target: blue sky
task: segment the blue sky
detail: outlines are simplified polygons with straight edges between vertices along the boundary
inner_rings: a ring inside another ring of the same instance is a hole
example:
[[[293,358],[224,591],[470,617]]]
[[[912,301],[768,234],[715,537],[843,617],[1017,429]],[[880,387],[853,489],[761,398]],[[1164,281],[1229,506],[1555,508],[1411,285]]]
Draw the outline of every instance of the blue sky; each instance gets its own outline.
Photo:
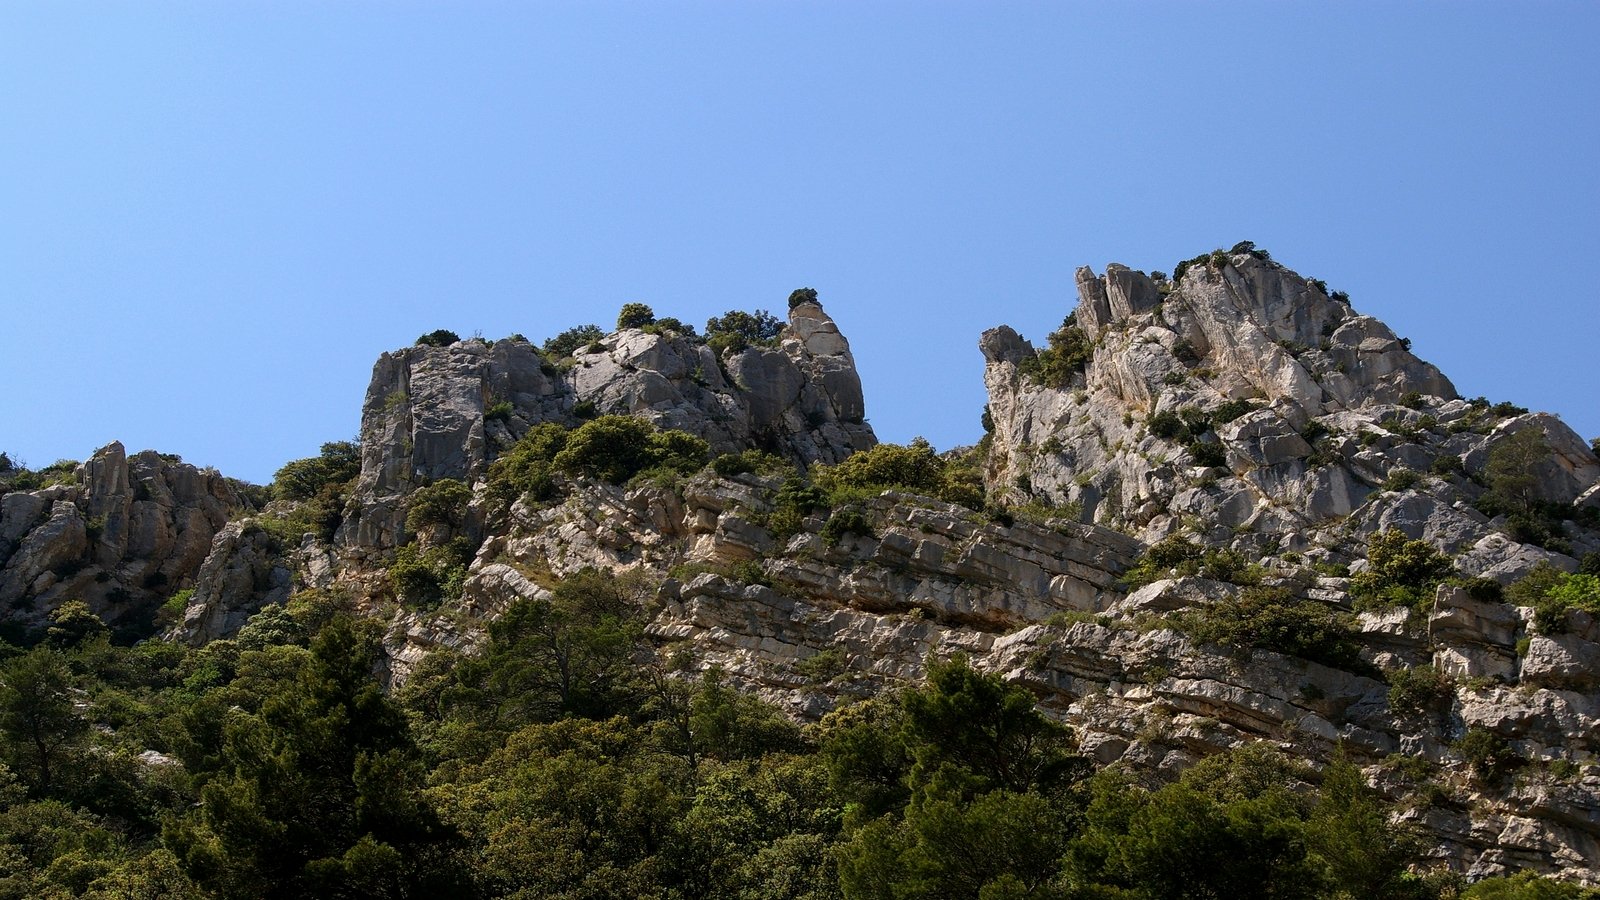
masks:
[[[1073,270],[1113,262],[1170,272],[1177,260],[1248,238],[1388,322],[1462,391],[1559,413],[1585,438],[1600,434],[1594,343],[1600,330],[1592,267],[1600,255],[1600,78],[1593,63],[1600,9],[1595,3],[437,3],[56,3],[0,4],[0,448],[37,466],[122,439],[258,482],[325,441],[354,436],[372,361],[436,328],[541,339],[577,323],[609,324],[629,300],[697,324],[730,308],[780,310],[791,288],[812,285],[852,342],[879,438],[901,442],[921,433],[942,448],[977,439],[983,398],[978,333],[1003,322],[1038,340],[1073,307]]]

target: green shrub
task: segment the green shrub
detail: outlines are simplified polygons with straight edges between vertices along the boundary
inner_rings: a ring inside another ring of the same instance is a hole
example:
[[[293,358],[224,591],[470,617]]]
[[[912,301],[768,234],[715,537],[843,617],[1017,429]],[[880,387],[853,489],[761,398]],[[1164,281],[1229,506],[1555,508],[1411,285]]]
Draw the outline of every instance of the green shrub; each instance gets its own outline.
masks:
[[[571,432],[551,461],[555,469],[573,474],[583,474],[620,485],[645,470],[661,467],[683,474],[690,474],[705,466],[710,446],[698,437],[679,431],[657,431],[649,422],[630,416],[608,415],[588,421]]]
[[[631,302],[623,306],[618,314],[617,325],[618,329],[640,328],[655,322],[655,317],[652,309],[647,304]]]
[[[387,573],[388,580],[397,600],[409,606],[420,608],[432,608],[445,599],[459,598],[473,554],[473,547],[462,538],[456,538],[448,543],[422,551],[414,544],[408,544],[397,549]]]
[[[892,489],[937,496],[943,482],[943,463],[926,440],[917,438],[907,445],[885,443],[854,453],[836,465],[814,467],[814,479],[818,485],[832,495],[851,489],[862,492],[875,492]]]
[[[1524,762],[1509,745],[1505,738],[1489,730],[1479,727],[1473,727],[1452,744],[1452,749],[1459,753],[1470,766],[1475,777],[1485,784],[1496,785],[1513,769]]]
[[[565,447],[569,431],[558,423],[544,422],[531,428],[514,446],[499,456],[489,467],[487,481],[490,495],[506,503],[512,502],[525,495],[531,495],[536,501],[552,500],[556,494],[554,458]]]
[[[484,413],[484,419],[485,423],[497,421],[502,422],[508,422],[513,414],[514,410],[513,405],[508,401],[503,400],[494,403],[487,408]]]
[[[1436,476],[1445,477],[1462,474],[1464,469],[1461,459],[1453,455],[1441,455],[1433,460],[1430,464],[1430,473]]]
[[[1159,438],[1171,440],[1187,436],[1188,432],[1184,423],[1177,413],[1171,410],[1163,410],[1150,417],[1147,423],[1150,433]]]
[[[1199,642],[1244,648],[1266,649],[1352,671],[1365,671],[1368,667],[1359,657],[1359,644],[1352,617],[1339,613],[1316,601],[1299,598],[1285,588],[1250,587],[1226,599],[1178,614],[1175,619],[1180,629]]]
[[[1594,575],[1562,573],[1552,581],[1532,603],[1535,612],[1534,621],[1541,633],[1556,634],[1567,631],[1569,614],[1575,611],[1583,611],[1600,618],[1600,578]]]
[[[1388,700],[1391,708],[1397,711],[1422,712],[1454,697],[1454,680],[1448,674],[1440,672],[1431,665],[1424,665],[1399,670],[1388,674],[1389,685]]]
[[[769,475],[791,470],[792,466],[786,460],[767,452],[752,449],[735,454],[724,454],[712,459],[711,467],[720,477],[729,478],[742,474],[752,473]]]
[[[543,355],[551,360],[558,360],[573,356],[578,349],[604,338],[604,333],[597,325],[589,324],[569,329],[545,341],[542,346]]]
[[[645,333],[658,335],[675,334],[692,338],[698,337],[694,327],[672,317],[663,317],[639,327]]]
[[[458,528],[464,522],[468,505],[472,498],[472,491],[464,482],[454,479],[441,479],[414,491],[409,500],[409,508],[406,520],[408,530],[415,533],[437,524]]]
[[[1460,895],[1461,900],[1597,900],[1600,896],[1600,891],[1590,888],[1585,888],[1573,882],[1559,880],[1553,877],[1542,877],[1532,871],[1523,871],[1510,876],[1492,877],[1475,882]]]
[[[827,682],[847,671],[847,659],[842,649],[835,647],[819,652],[796,662],[794,666],[795,672],[814,684]]]
[[[860,508],[853,506],[847,506],[833,512],[822,528],[821,536],[825,545],[831,547],[837,545],[846,534],[868,536],[873,534],[870,520]]]
[[[789,295],[788,302],[788,308],[791,310],[804,303],[818,303],[818,291],[808,287],[804,287],[795,290]]]
[[[1491,578],[1483,577],[1476,577],[1468,579],[1461,579],[1457,582],[1458,586],[1465,590],[1469,597],[1479,602],[1491,603],[1504,602],[1504,588],[1499,582]]]
[[[1410,539],[1396,528],[1370,536],[1368,547],[1368,568],[1351,578],[1350,591],[1356,602],[1356,608],[1361,611],[1394,606],[1405,606],[1424,616],[1431,607],[1436,587],[1453,572],[1452,562],[1424,541]]]
[[[1381,486],[1381,490],[1388,492],[1404,492],[1418,485],[1422,480],[1422,474],[1404,467],[1398,466],[1390,470],[1387,477]]]
[[[276,471],[271,490],[274,499],[301,501],[311,499],[329,486],[339,486],[351,481],[360,473],[360,445],[354,442],[339,441],[322,444],[320,456],[291,461]]]
[[[1264,574],[1260,567],[1252,564],[1239,552],[1224,548],[1206,549],[1179,535],[1173,535],[1149,547],[1134,566],[1122,574],[1121,580],[1132,589],[1164,578],[1197,576],[1242,585],[1258,585]]]
[[[439,329],[418,337],[415,345],[442,347],[459,342],[460,338],[455,332],[444,329]]]
[[[757,309],[754,313],[735,310],[728,311],[722,316],[708,319],[705,330],[708,345],[720,355],[730,352],[738,352],[750,346],[767,347],[777,347],[784,323],[767,311]]]
[[[1040,350],[1032,357],[1024,358],[1019,365],[1019,370],[1022,375],[1039,384],[1056,389],[1065,388],[1074,374],[1081,372],[1093,356],[1094,348],[1086,333],[1076,325],[1075,312],[1065,318],[1061,327],[1047,336],[1048,347]]]
[[[768,518],[768,528],[775,537],[782,539],[799,533],[805,518],[810,512],[828,507],[828,497],[824,491],[806,482],[797,475],[791,475],[784,482],[774,497],[773,511]]]
[[[1235,399],[1224,402],[1211,413],[1211,419],[1214,424],[1223,424],[1228,423],[1256,409],[1256,404],[1246,399]]]

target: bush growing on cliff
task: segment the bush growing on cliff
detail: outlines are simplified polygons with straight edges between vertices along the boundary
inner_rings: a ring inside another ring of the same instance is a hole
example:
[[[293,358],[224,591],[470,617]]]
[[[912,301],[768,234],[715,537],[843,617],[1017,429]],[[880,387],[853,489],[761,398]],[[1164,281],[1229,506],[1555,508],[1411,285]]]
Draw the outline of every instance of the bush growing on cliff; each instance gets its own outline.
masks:
[[[719,356],[731,352],[738,352],[751,346],[764,347],[777,347],[784,325],[782,321],[767,311],[758,309],[753,312],[730,310],[720,317],[712,317],[706,322],[705,331],[707,343]]]
[[[791,311],[798,306],[805,303],[818,303],[818,292],[814,289],[808,287],[804,287],[792,291],[788,299],[788,307]]]
[[[1350,589],[1358,611],[1397,606],[1407,607],[1424,615],[1431,607],[1436,587],[1452,574],[1454,569],[1450,559],[1439,553],[1425,541],[1410,539],[1397,528],[1371,535],[1368,544],[1368,568],[1351,578]]]
[[[446,544],[422,550],[415,544],[408,544],[397,549],[386,574],[396,599],[409,606],[428,609],[436,606],[442,601],[460,596],[475,549],[463,538],[456,538]]]
[[[294,501],[298,505],[283,519],[263,517],[260,524],[288,545],[296,545],[305,533],[314,533],[324,541],[330,540],[342,522],[345,502],[360,470],[360,445],[355,442],[340,441],[323,443],[320,456],[291,461],[278,470],[268,492],[272,499]]]
[[[632,302],[624,305],[618,314],[617,329],[641,328],[656,321],[653,311],[647,304]]]
[[[908,445],[885,443],[855,453],[836,465],[813,467],[813,481],[828,494],[832,505],[838,506],[872,497],[887,490],[926,495],[978,509],[982,507],[982,488],[973,481],[979,476],[967,457],[946,458],[939,456],[925,439],[917,437]]]
[[[459,335],[452,331],[444,329],[439,329],[423,335],[418,338],[415,343],[422,346],[445,347],[461,341]]]
[[[1585,572],[1566,573],[1542,561],[1529,574],[1506,589],[1506,600],[1514,605],[1531,607],[1535,610],[1534,624],[1542,634],[1559,634],[1568,630],[1567,620],[1570,613],[1580,610],[1600,618],[1600,577]]]
[[[604,333],[597,325],[589,324],[568,329],[545,341],[541,348],[543,355],[548,359],[554,361],[573,356],[578,349],[598,341],[604,337]]]
[[[1363,671],[1368,668],[1359,655],[1359,645],[1353,618],[1339,613],[1316,601],[1296,597],[1291,589],[1272,587],[1249,587],[1220,601],[1178,615],[1176,619],[1182,629],[1197,641],[1241,648],[1256,648],[1274,651],[1351,671]]]
[[[710,445],[696,436],[677,430],[661,431],[647,421],[631,416],[610,415],[593,418],[571,431],[555,423],[543,423],[533,428],[489,467],[488,480],[490,494],[506,504],[528,494],[538,501],[554,499],[558,493],[555,478],[558,473],[593,477],[619,485],[653,469],[674,477],[691,474],[706,465]]]
[[[1197,576],[1242,585],[1258,584],[1264,576],[1260,567],[1249,563],[1239,552],[1224,548],[1204,548],[1180,535],[1172,535],[1149,547],[1136,563],[1121,576],[1121,581],[1132,589],[1166,578]]]
[[[1082,329],[1078,327],[1074,312],[1065,318],[1061,327],[1047,336],[1048,347],[1040,350],[1032,357],[1025,358],[1018,364],[1021,374],[1037,383],[1056,389],[1065,388],[1070,382],[1073,375],[1081,372],[1093,356],[1094,348],[1093,343]]]
[[[472,490],[464,482],[454,479],[440,479],[413,492],[410,498],[406,522],[407,528],[415,534],[433,525],[444,525],[452,529],[460,527],[465,519],[468,505],[472,498]]]

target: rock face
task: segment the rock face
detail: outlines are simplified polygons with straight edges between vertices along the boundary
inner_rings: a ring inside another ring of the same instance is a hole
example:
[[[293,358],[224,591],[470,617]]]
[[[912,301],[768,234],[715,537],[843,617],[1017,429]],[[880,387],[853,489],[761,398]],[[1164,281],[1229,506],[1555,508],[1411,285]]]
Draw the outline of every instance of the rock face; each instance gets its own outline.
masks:
[[[386,624],[387,677],[402,681],[433,651],[481,648],[487,625],[516,603],[547,599],[558,578],[592,567],[629,574],[654,594],[649,635],[804,719],[922,678],[928,658],[964,652],[976,666],[1028,687],[1047,713],[1073,726],[1087,755],[1170,776],[1207,754],[1262,741],[1320,767],[1341,748],[1426,837],[1433,856],[1474,877],[1528,868],[1600,884],[1600,624],[1577,610],[1557,629],[1478,583],[1439,586],[1430,608],[1355,609],[1344,567],[1362,568],[1367,535],[1395,528],[1452,556],[1458,573],[1509,584],[1543,562],[1571,572],[1600,545],[1589,506],[1600,506],[1600,459],[1555,417],[1459,398],[1448,380],[1385,326],[1258,253],[1217,254],[1170,284],[1121,266],[1078,273],[1077,333],[1058,343],[1087,357],[1072,368],[1002,325],[981,336],[990,411],[985,512],[892,490],[853,504],[849,521],[826,508],[780,517],[781,475],[698,473],[669,486],[563,481],[556,500],[494,498],[482,480],[491,461],[535,425],[621,412],[703,436],[717,451],[768,450],[801,467],[838,461],[874,443],[849,345],[815,302],[795,305],[779,344],[718,355],[702,342],[660,330],[622,329],[557,364],[518,340],[407,348],[379,359],[363,409],[361,470],[334,541],[285,541],[270,519],[293,520],[283,502],[251,510],[224,479],[144,453],[127,460],[114,444],[79,469],[79,484],[0,496],[0,601],[14,618],[35,622],[64,598],[82,596],[112,620],[143,602],[192,584],[195,594],[172,636],[195,644],[233,634],[258,610],[305,586],[340,592]],[[1175,572],[1130,591],[1123,581],[1150,544],[1174,534],[1240,555],[1262,586],[1353,622],[1361,659],[1338,669],[1265,646],[1213,646],[1184,633],[1192,617],[1239,598],[1240,585]],[[1507,519],[1479,512],[1494,451],[1532,429],[1546,450],[1526,465],[1527,496],[1572,515],[1540,546],[1517,540]],[[438,549],[461,537],[476,554],[438,610],[403,609],[385,577],[397,544]],[[475,491],[463,521],[411,536],[403,527],[412,492],[438,478],[464,479]],[[1455,747],[1470,728],[1491,732],[1524,764],[1506,783],[1487,784]],[[1424,666],[1428,689],[1407,693],[1408,671]]]
[[[1539,495],[1556,503],[1571,503],[1600,485],[1600,463],[1584,441],[1552,415],[1522,413],[1459,398],[1450,382],[1383,325],[1278,264],[1244,251],[1189,268],[1177,283],[1159,282],[1114,263],[1102,277],[1080,268],[1075,325],[1094,349],[1086,364],[1050,385],[1034,373],[1039,355],[1031,344],[1003,325],[981,337],[993,435],[986,478],[991,494],[1079,510],[1082,518],[1129,531],[1150,542],[1196,524],[1211,542],[1255,552],[1336,552],[1350,547],[1342,527],[1348,516],[1358,540],[1371,531],[1395,527],[1454,551],[1491,539],[1497,528],[1471,506],[1484,490],[1477,481],[1497,443],[1524,428],[1538,428],[1553,453],[1536,470]],[[1543,553],[1493,557],[1486,547],[1478,560],[1464,564],[1508,579],[1527,570]],[[1597,548],[1581,528],[1567,536],[1576,554]]]
[[[355,500],[338,542],[353,554],[390,549],[402,538],[405,494],[437,478],[478,479],[495,456],[538,422],[580,423],[579,414],[636,414],[663,428],[686,430],[707,440],[715,453],[762,449],[804,465],[836,462],[877,442],[866,417],[862,389],[847,341],[819,304],[807,301],[792,308],[778,348],[752,347],[720,357],[703,342],[668,331],[620,330],[576,352],[569,366],[558,368],[525,342],[468,340],[445,347],[416,346],[384,355],[377,361],[362,411],[362,467]]]
[[[108,624],[128,623],[148,614],[172,593],[191,585],[219,530],[249,506],[235,484],[211,470],[202,470],[148,450],[128,457],[121,443],[111,443],[79,466],[70,483],[35,491],[6,493],[0,500],[0,609],[10,621],[36,626],[65,599],[82,599]]]
[[[863,504],[868,531],[826,540],[825,512],[809,517],[796,534],[774,534],[768,524],[780,481],[755,475],[720,478],[707,471],[675,489],[581,484],[553,507],[518,502],[505,525],[480,548],[463,596],[433,615],[400,614],[388,629],[392,676],[402,678],[434,647],[472,648],[477,641],[461,623],[492,619],[518,600],[543,598],[552,579],[589,567],[633,572],[661,584],[649,633],[666,646],[691,649],[696,664],[807,719],[922,677],[927,658],[964,652],[976,666],[1030,687],[1047,713],[1073,725],[1090,756],[1156,773],[1174,773],[1206,755],[1260,741],[1319,765],[1341,748],[1432,840],[1432,856],[1479,876],[1528,867],[1600,882],[1600,820],[1592,815],[1600,772],[1600,706],[1595,679],[1600,633],[1589,616],[1574,612],[1564,633],[1545,636],[1531,627],[1532,611],[1470,598],[1462,588],[1442,586],[1426,622],[1413,624],[1405,610],[1363,615],[1363,656],[1389,673],[1347,671],[1277,652],[1202,644],[1156,618],[1199,609],[1238,593],[1236,585],[1198,578],[1165,579],[1125,594],[1118,579],[1143,549],[1137,541],[1101,527],[1062,520],[1002,525],[963,507],[890,491]],[[1496,733],[1527,764],[1516,780],[1500,787],[1479,782],[1453,744],[1474,726]],[[1269,568],[1266,582],[1348,613],[1347,580]],[[1456,680],[1420,706],[1397,704],[1384,677],[1429,662]],[[1422,782],[1410,775],[1419,765],[1436,773]]]
[[[252,521],[231,523],[215,536],[211,550],[195,579],[194,593],[174,634],[189,643],[198,645],[218,636],[234,634],[256,612],[265,606],[287,600],[291,585],[291,570],[282,557],[275,538]]]

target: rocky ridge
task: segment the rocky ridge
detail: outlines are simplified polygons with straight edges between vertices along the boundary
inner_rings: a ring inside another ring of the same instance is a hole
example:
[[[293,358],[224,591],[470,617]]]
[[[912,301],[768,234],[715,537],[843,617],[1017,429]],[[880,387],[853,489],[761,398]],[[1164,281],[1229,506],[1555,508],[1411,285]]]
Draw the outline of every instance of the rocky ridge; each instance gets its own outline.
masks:
[[[1491,452],[1518,432],[1536,428],[1549,452],[1532,467],[1540,499],[1578,509],[1600,503],[1600,459],[1555,417],[1468,401],[1386,327],[1257,252],[1214,255],[1169,283],[1119,266],[1078,275],[1081,362],[1039,373],[1050,358],[1005,326],[982,336],[990,401],[985,478],[989,498],[1015,510],[970,508],[892,489],[858,503],[855,527],[830,530],[831,508],[780,525],[781,476],[703,472],[672,485],[565,480],[558,500],[497,504],[485,481],[489,464],[538,422],[580,423],[580,413],[629,413],[702,436],[719,453],[763,448],[801,466],[835,462],[874,444],[847,343],[817,304],[796,306],[779,346],[719,355],[685,336],[626,328],[577,353],[565,371],[518,340],[407,348],[379,359],[362,413],[362,464],[336,535],[286,546],[252,525],[283,510],[212,528],[202,557],[175,583],[197,589],[176,634],[195,643],[230,636],[256,611],[301,589],[343,592],[386,625],[390,678],[403,679],[434,650],[478,647],[486,624],[516,602],[543,599],[559,577],[590,567],[631,572],[658,585],[649,632],[661,646],[807,718],[920,678],[927,658],[956,652],[1033,690],[1045,711],[1075,727],[1085,754],[1159,776],[1241,743],[1265,742],[1319,765],[1341,747],[1431,840],[1432,855],[1476,876],[1528,867],[1600,884],[1600,626],[1576,612],[1559,634],[1537,628],[1532,611],[1441,584],[1426,611],[1358,610],[1342,567],[1362,570],[1367,536],[1394,527],[1451,555],[1456,572],[1510,583],[1543,561],[1572,572],[1600,540],[1581,520],[1563,521],[1557,551],[1513,538],[1505,520],[1476,510]],[[1182,617],[1238,598],[1241,585],[1175,572],[1132,590],[1123,578],[1151,544],[1177,534],[1254,562],[1261,585],[1352,618],[1360,633],[1361,665],[1337,667],[1269,649],[1209,644],[1185,633]],[[91,503],[53,490],[5,496],[0,531],[11,559],[83,558],[64,499],[88,517]],[[397,546],[439,547],[461,537],[476,548],[458,593],[430,611],[396,604],[384,575]],[[457,525],[410,534],[405,517],[416,489],[452,477],[474,487],[469,511]],[[1485,780],[1459,745],[1470,728],[1499,739],[1524,765],[1502,784]],[[1397,701],[1391,682],[1425,664],[1448,676],[1447,687],[1418,705]],[[35,577],[19,594],[43,608],[69,591]]]
[[[1254,252],[1218,253],[1169,282],[1112,263],[1101,277],[1084,268],[1077,272],[1078,306],[1063,331],[1080,340],[1082,364],[1056,368],[1054,385],[1037,374],[1042,353],[1007,326],[981,336],[993,434],[985,479],[991,495],[1052,505],[1152,542],[1182,531],[1201,531],[1206,543],[1257,554],[1290,552],[1348,561],[1358,558],[1365,535],[1391,526],[1457,554],[1461,570],[1509,581],[1543,560],[1571,570],[1577,556],[1600,549],[1587,529],[1568,528],[1569,554],[1510,547],[1496,536],[1503,525],[1471,508],[1485,490],[1479,482],[1494,446],[1519,431],[1536,427],[1552,452],[1537,464],[1539,500],[1600,507],[1600,462],[1587,444],[1554,416],[1461,399],[1449,381],[1377,319],[1355,313],[1346,299]]]
[[[241,485],[218,474],[148,450],[129,456],[121,443],[113,442],[76,467],[64,483],[33,491],[13,491],[0,496],[0,607],[14,623],[36,624],[68,598],[82,600],[109,625],[135,624],[174,592],[191,586],[211,551],[214,538],[232,519],[254,508]]]

